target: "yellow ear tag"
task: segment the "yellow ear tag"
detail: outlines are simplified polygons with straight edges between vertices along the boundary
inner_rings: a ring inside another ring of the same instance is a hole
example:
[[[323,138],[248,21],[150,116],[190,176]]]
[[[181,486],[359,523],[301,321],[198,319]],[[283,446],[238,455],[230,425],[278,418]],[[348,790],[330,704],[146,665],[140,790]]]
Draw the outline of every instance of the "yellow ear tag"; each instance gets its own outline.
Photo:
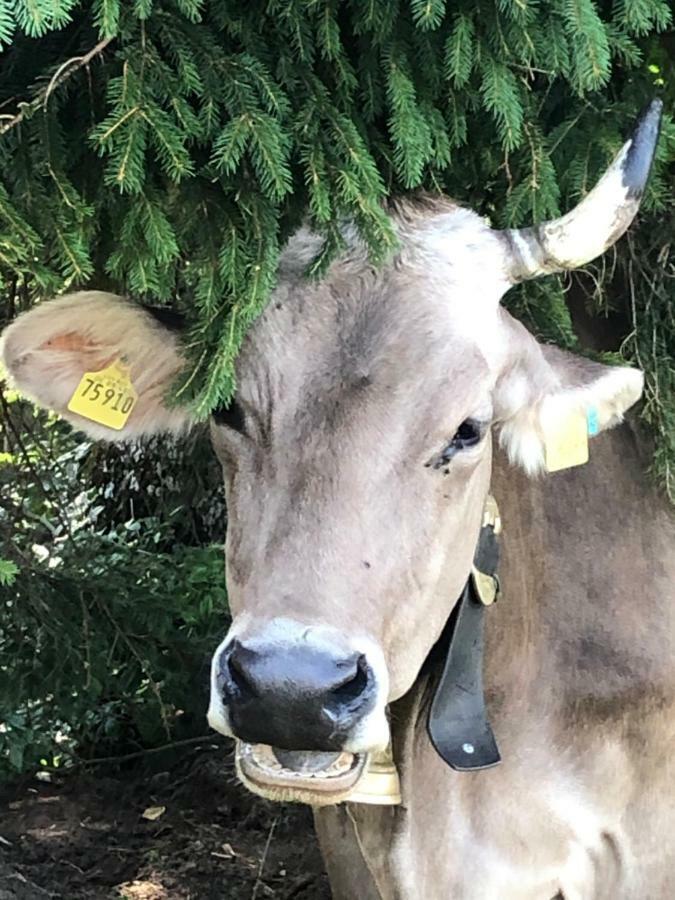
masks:
[[[571,412],[554,421],[550,420],[544,425],[545,463],[548,472],[553,472],[587,463],[589,459],[588,432],[588,425],[587,416],[582,412]]]
[[[85,372],[68,404],[68,410],[95,422],[115,430],[123,429],[137,401],[138,396],[131,382],[129,370],[119,358],[105,368],[97,372]]]

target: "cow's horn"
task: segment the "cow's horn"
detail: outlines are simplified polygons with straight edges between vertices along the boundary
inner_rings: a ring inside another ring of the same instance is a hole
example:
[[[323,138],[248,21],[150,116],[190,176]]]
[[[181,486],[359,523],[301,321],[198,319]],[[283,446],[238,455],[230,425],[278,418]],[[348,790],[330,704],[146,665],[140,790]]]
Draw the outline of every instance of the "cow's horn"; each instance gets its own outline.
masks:
[[[560,218],[532,227],[500,231],[511,251],[510,279],[515,283],[537,276],[579,267],[599,256],[625,232],[637,212],[648,178],[658,138],[663,104],[661,100],[655,98],[638,118],[633,132],[599,182],[573,210]]]

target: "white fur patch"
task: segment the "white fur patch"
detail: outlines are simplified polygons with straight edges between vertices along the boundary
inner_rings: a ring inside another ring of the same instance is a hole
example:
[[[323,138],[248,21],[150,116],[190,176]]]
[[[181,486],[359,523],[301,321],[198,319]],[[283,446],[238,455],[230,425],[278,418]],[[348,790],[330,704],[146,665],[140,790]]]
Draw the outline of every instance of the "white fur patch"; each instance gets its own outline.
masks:
[[[537,418],[536,410],[526,410],[507,421],[501,426],[499,438],[500,444],[507,452],[509,460],[512,464],[521,466],[529,476],[534,476],[543,472],[545,468],[545,450],[543,436]]]
[[[507,274],[508,262],[504,245],[487,221],[469,209],[457,208],[448,212],[442,212],[419,224],[417,229],[401,236],[406,245],[402,256],[411,267],[424,273],[424,280],[447,297],[447,314],[458,334],[477,345],[490,368],[496,371],[500,368],[505,354],[505,349],[499,314],[499,302],[511,285]]]

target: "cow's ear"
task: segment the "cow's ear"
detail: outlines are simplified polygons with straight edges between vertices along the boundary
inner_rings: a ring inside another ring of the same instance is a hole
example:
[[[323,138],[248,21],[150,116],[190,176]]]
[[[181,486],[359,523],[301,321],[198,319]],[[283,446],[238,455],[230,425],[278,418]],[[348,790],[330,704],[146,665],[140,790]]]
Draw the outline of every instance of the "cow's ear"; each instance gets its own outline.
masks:
[[[102,292],[80,292],[40,304],[22,315],[5,330],[0,340],[0,357],[12,384],[23,394],[41,406],[54,411],[82,431],[97,439],[122,441],[160,432],[184,430],[193,423],[187,409],[166,404],[166,396],[184,363],[181,352],[180,331],[165,313],[154,312],[120,297]],[[68,407],[85,374],[103,370],[119,361],[123,365],[137,398],[122,428],[113,428],[72,411]]]
[[[507,452],[511,461],[522,466],[530,475],[550,469],[547,461],[552,440],[581,441],[619,423],[626,411],[640,398],[643,387],[643,374],[631,367],[605,365],[547,345],[541,345],[520,326],[513,322],[512,334],[518,347],[497,382],[495,393],[495,415],[500,428],[500,442]],[[571,432],[585,426],[586,432],[576,436]]]

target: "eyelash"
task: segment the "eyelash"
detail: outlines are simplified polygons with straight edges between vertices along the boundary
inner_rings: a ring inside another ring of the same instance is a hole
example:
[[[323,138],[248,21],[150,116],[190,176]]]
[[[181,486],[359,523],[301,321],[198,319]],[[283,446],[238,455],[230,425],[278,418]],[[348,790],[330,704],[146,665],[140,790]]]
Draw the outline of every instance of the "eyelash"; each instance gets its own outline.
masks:
[[[480,423],[472,419],[467,419],[461,423],[452,439],[446,447],[438,455],[427,462],[425,466],[430,467],[436,470],[441,469],[448,465],[457,452],[477,445],[482,439],[485,429]]]

